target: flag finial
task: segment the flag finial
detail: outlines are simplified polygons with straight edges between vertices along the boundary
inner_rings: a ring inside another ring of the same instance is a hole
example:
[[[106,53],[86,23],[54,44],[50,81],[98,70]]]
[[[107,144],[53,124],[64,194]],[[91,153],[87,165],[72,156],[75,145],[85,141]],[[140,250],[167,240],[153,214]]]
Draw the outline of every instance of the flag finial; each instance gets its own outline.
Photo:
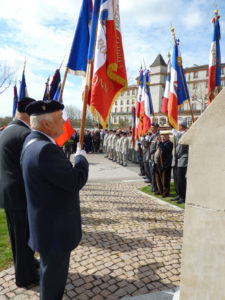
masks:
[[[64,57],[59,67],[59,71],[60,70],[64,62],[66,54],[65,56],[64,54]]]
[[[214,3],[215,7],[215,11],[214,9],[215,17],[219,16],[218,15],[217,3],[216,0],[215,1],[215,5]]]
[[[175,29],[171,23],[171,30],[174,40],[175,44],[176,42]]]
[[[168,53],[168,57],[170,60],[171,55],[169,51]]]
[[[25,73],[26,63],[26,57],[25,55],[24,67],[24,71]]]

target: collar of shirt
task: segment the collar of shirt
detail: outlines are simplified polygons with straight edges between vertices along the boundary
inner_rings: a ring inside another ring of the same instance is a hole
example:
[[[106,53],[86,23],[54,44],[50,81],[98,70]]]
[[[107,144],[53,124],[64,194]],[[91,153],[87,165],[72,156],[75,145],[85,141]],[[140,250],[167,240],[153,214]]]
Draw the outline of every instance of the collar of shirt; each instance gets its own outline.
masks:
[[[27,126],[27,127],[31,129],[31,127],[24,121],[20,119],[15,118],[12,120],[17,120],[21,122]]]
[[[55,144],[56,144],[55,140],[51,137],[43,132],[38,130],[33,130],[31,131],[36,131],[42,134],[48,138],[48,140],[49,138],[51,142]]]

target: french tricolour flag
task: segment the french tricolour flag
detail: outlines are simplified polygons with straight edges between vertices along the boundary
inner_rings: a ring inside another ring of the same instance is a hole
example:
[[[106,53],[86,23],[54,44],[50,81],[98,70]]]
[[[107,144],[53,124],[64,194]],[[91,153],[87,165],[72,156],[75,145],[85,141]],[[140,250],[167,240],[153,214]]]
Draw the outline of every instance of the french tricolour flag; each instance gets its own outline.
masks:
[[[138,93],[136,105],[136,136],[137,140],[138,138],[142,133],[143,126],[142,120],[140,120],[141,112],[141,102],[143,105],[143,94],[144,80],[143,71],[144,70],[140,69],[140,75],[138,85]],[[142,109],[143,111],[143,108]]]
[[[147,70],[144,77],[144,90],[145,94],[144,101],[144,108],[143,125],[143,134],[146,134],[149,130],[151,127],[151,116],[153,112],[151,95],[150,92],[150,82],[149,71]]]
[[[214,25],[213,39],[212,40],[210,53],[209,64],[209,71],[208,86],[208,90],[209,104],[211,103],[215,96],[214,92],[215,92],[216,87],[220,87],[221,85],[221,62],[220,45],[220,41],[219,43],[220,37],[220,31],[219,16],[217,16],[211,21]]]
[[[185,77],[182,65],[182,59],[179,47],[179,42],[177,39],[174,47],[172,59],[171,70],[171,75],[170,88],[168,106],[168,120],[172,127],[177,129],[178,125],[178,107],[181,107],[184,103],[190,99],[188,91]]]
[[[165,114],[168,114],[168,104],[170,88],[170,80],[171,66],[171,62],[169,58],[167,66],[167,75],[165,88],[164,95],[161,108],[161,112]]]

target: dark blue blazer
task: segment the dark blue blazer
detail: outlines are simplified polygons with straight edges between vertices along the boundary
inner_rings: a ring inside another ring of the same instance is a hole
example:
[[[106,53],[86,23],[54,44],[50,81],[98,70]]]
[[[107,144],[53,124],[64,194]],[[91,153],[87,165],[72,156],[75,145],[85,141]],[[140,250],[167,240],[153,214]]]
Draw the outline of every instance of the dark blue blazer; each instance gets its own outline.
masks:
[[[88,177],[88,163],[85,157],[77,155],[74,168],[66,157],[63,151],[47,137],[41,133],[33,130],[27,137],[24,143],[24,147],[31,139],[38,138],[39,140],[30,144],[21,155],[21,164],[27,199],[27,206],[30,234],[28,244],[35,251],[42,253],[57,253],[71,251],[78,245],[81,239],[81,220],[80,209],[79,190],[86,184]]]

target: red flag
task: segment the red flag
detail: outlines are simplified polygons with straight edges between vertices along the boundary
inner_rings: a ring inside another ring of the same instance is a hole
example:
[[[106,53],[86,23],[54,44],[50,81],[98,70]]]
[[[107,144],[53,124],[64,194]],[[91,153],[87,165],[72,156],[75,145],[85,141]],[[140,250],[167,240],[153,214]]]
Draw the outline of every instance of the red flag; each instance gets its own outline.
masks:
[[[92,84],[91,90],[90,109],[94,116],[98,115],[100,122],[105,129],[111,109],[116,99],[122,91],[127,90],[127,81],[125,64],[120,27],[119,4],[119,0],[106,0],[101,2],[97,29],[96,44],[94,60]]]

